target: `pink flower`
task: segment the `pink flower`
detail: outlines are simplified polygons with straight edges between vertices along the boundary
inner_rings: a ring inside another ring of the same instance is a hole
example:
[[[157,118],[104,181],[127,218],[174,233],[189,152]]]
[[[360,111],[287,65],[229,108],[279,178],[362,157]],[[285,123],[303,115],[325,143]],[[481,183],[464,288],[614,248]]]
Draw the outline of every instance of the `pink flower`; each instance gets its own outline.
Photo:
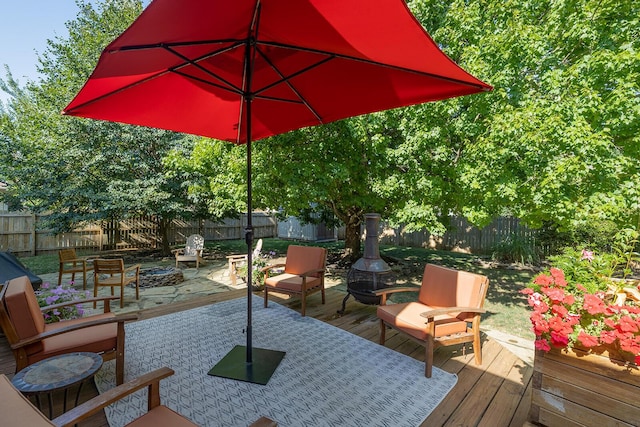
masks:
[[[594,257],[594,253],[591,251],[586,250],[582,250],[582,253],[581,260],[586,260],[590,262],[593,261]]]

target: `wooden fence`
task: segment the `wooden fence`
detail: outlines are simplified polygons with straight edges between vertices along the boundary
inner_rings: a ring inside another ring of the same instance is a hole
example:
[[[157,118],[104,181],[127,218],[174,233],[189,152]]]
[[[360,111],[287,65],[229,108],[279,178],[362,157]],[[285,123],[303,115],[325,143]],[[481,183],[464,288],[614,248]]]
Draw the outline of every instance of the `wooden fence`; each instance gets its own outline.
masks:
[[[47,230],[41,230],[38,226],[41,217],[27,213],[0,213],[0,251],[10,251],[19,256],[30,256],[55,252],[62,248],[74,248],[89,251],[96,251],[133,248],[158,248],[161,244],[157,223],[153,217],[145,217],[93,224],[68,233],[54,234]],[[380,238],[381,244],[421,247],[481,254],[490,252],[495,245],[508,237],[516,236],[535,245],[536,231],[522,226],[517,218],[506,217],[498,218],[488,226],[481,229],[471,225],[462,218],[452,217],[452,230],[441,236],[432,235],[425,231],[405,233],[402,228],[392,228],[382,222]],[[168,230],[169,244],[174,245],[184,243],[190,234],[200,234],[207,240],[234,240],[243,238],[246,221],[246,214],[239,219],[228,219],[223,222],[174,220]],[[278,237],[278,223],[275,217],[257,211],[252,218],[255,238]],[[344,227],[337,230],[337,239],[344,239]],[[305,236],[287,236],[292,239],[305,240]]]
[[[49,230],[40,229],[38,225],[41,220],[39,215],[20,213],[0,213],[0,251],[9,251],[19,256],[30,256],[51,253],[63,248],[73,248],[90,251],[96,251],[135,248],[158,248],[161,243],[157,221],[152,217],[144,217],[115,221],[104,221],[98,224],[92,224],[67,233],[54,234]],[[239,219],[230,219],[216,223],[206,220],[194,221],[174,220],[169,228],[168,234],[170,246],[183,243],[190,234],[200,234],[207,240],[231,240],[243,238],[246,224],[246,214]],[[277,223],[274,217],[263,213],[255,212],[252,217],[255,238],[275,237],[277,233]]]
[[[480,254],[491,252],[496,245],[509,237],[516,237],[533,245],[536,245],[537,230],[533,230],[523,226],[517,218],[511,217],[500,217],[487,226],[481,229],[477,228],[461,217],[452,216],[450,219],[452,228],[442,236],[431,235],[428,231],[404,232],[402,227],[392,228],[383,223],[380,238],[380,243],[401,246],[421,247]]]

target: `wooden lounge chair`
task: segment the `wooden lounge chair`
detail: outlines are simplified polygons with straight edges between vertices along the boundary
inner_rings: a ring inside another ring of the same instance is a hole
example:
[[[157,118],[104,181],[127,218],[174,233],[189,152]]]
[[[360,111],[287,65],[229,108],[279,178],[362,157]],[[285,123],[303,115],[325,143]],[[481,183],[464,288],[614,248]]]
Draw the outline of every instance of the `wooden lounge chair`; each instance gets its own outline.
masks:
[[[135,283],[136,300],[139,300],[139,284],[140,280],[139,276],[141,264],[138,264],[125,268],[123,259],[96,259],[93,261],[94,267],[94,297],[98,296],[98,288],[102,286],[111,288],[111,295],[114,296],[114,287],[120,287],[120,308],[124,308],[124,287],[131,283]],[[97,306],[94,302],[94,308]]]
[[[480,329],[481,313],[485,312],[483,306],[489,282],[487,277],[473,273],[455,270],[430,264],[425,266],[421,287],[387,288],[375,292],[381,299],[381,304],[377,309],[377,316],[380,320],[380,344],[384,346],[386,326],[395,329],[425,347],[425,377],[431,377],[433,360],[433,352],[437,347],[472,342],[476,365],[482,365]],[[395,292],[419,292],[418,301],[386,305],[388,295]]]
[[[101,354],[104,360],[116,359],[116,383],[122,384],[124,377],[125,321],[137,319],[136,315],[116,316],[109,310],[109,301],[116,298],[112,297],[81,300],[40,308],[35,293],[26,275],[6,282],[0,291],[0,325],[12,349],[16,363],[16,372],[40,360],[60,354],[85,351]],[[56,308],[95,301],[104,301],[104,313],[71,320],[65,320],[45,325],[43,312]]]
[[[87,271],[91,271],[92,267],[88,266],[86,258],[77,257],[75,249],[64,249],[59,251],[59,270],[58,285],[60,286],[62,282],[62,278],[63,274],[71,274],[71,280],[75,282],[75,273],[82,273],[83,277],[83,289],[86,290],[87,280]]]
[[[178,268],[179,262],[196,262],[196,269],[200,268],[198,263],[203,262],[202,254],[204,247],[204,238],[199,235],[195,234],[188,237],[184,248],[177,249],[173,251],[175,255],[176,263],[176,268]]]
[[[327,251],[325,248],[317,247],[290,245],[287,250],[287,255],[285,263],[268,266],[260,270],[265,273],[264,288],[264,306],[267,307],[268,303],[268,294],[270,291],[300,296],[302,305],[301,311],[301,315],[305,317],[306,307],[306,297],[317,292],[321,292],[323,305],[325,302],[325,294],[324,279]],[[273,269],[284,267],[284,273],[274,276],[268,275]]]

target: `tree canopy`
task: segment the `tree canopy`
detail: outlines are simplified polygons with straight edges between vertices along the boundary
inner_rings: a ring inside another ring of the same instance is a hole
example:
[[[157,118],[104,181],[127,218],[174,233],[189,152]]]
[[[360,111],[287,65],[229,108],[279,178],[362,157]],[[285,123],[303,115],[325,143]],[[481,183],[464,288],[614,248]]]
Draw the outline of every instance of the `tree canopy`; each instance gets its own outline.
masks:
[[[353,255],[359,251],[359,228],[365,212],[374,211],[408,230],[427,229],[436,235],[446,230],[449,214],[461,214],[480,227],[496,216],[510,214],[537,228],[548,223],[562,229],[587,228],[606,220],[622,226],[637,224],[640,210],[640,3],[629,0],[585,0],[461,1],[411,0],[407,4],[432,37],[453,60],[474,75],[494,86],[493,92],[372,114],[269,138],[253,145],[254,206],[309,220],[334,218],[347,226],[347,250]],[[106,0],[94,7],[80,0],[78,18],[68,23],[69,37],[53,40],[40,58],[41,80],[19,87],[8,74],[1,86],[15,95],[0,115],[0,179],[10,184],[8,198],[16,205],[56,212],[55,220],[60,228],[82,221],[136,213],[153,213],[167,219],[184,213],[219,218],[238,215],[246,209],[245,148],[218,141],[199,139],[157,130],[59,116],[59,112],[87,79],[102,49],[140,13],[141,2],[129,0]]]

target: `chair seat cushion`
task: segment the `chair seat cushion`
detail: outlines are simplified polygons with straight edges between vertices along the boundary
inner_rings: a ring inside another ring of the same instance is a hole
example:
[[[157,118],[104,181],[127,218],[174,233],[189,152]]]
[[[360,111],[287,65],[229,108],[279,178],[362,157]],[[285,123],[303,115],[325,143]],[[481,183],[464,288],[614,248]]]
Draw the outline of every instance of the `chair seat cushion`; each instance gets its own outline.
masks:
[[[197,425],[170,409],[163,405],[159,405],[140,417],[126,425],[129,427],[160,427],[164,426],[177,427],[193,427]]]
[[[394,327],[400,329],[414,337],[420,340],[425,340],[427,335],[427,319],[420,314],[436,308],[416,302],[407,302],[409,303],[391,304],[377,307],[377,317]],[[455,315],[442,315],[435,318],[436,325],[435,332],[435,337],[439,337],[451,334],[465,332],[467,329],[467,323],[456,318]]]
[[[281,290],[284,292],[295,292],[300,293],[302,289],[303,278],[299,275],[284,273],[276,276],[268,277],[265,281],[265,285],[276,290]],[[321,278],[307,276],[306,279],[307,290],[309,290],[318,287],[322,284]]]
[[[78,330],[48,338],[42,341],[42,350],[34,354],[30,354],[29,359],[30,363],[34,363],[45,358],[66,353],[70,351],[100,353],[116,349],[117,335],[117,323],[110,323],[112,324],[100,325]],[[45,332],[76,324],[80,324],[92,320],[97,320],[103,318],[112,318],[116,316],[112,313],[105,313],[97,315],[82,318],[63,321],[45,325]]]

